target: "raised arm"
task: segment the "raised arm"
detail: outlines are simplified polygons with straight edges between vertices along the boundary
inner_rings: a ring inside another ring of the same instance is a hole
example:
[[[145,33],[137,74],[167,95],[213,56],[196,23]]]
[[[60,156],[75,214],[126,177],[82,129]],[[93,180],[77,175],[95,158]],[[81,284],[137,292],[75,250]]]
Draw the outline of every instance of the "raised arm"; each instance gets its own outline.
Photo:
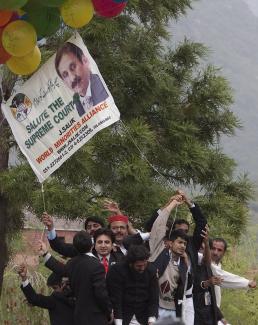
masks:
[[[203,229],[201,235],[203,237],[203,241],[204,249],[202,263],[203,264],[209,267],[211,266],[211,255],[209,243],[209,228],[207,224],[204,231]]]
[[[207,223],[207,220],[203,214],[200,208],[197,204],[192,202],[186,195],[184,191],[179,190],[178,192],[182,197],[184,202],[188,207],[191,213],[195,223],[195,226],[193,236],[193,243],[194,247],[198,252],[201,247],[203,239],[202,234],[202,230],[204,230]]]
[[[49,243],[52,249],[61,255],[67,257],[73,257],[78,255],[77,251],[71,243],[66,243],[61,240],[57,235],[54,226],[53,218],[48,214],[45,211],[42,216],[42,220],[48,231],[48,237]]]
[[[165,247],[164,246],[163,240],[166,233],[166,225],[170,214],[173,209],[182,203],[182,196],[180,195],[175,195],[177,196],[172,196],[166,205],[159,210],[159,214],[157,218],[153,224],[150,235],[149,243],[150,247],[150,252],[151,254],[150,261],[154,261],[157,257],[162,251]]]
[[[46,296],[41,294],[37,294],[31,285],[28,279],[27,274],[27,270],[26,266],[23,264],[18,267],[18,273],[22,281],[21,288],[29,304],[43,308],[48,309],[53,309],[57,306],[54,300],[51,296]]]
[[[38,252],[39,250],[39,255],[43,257],[44,259],[45,266],[54,272],[62,276],[68,276],[66,265],[60,262],[56,259],[48,252],[46,244],[42,241],[39,241],[39,245]]]

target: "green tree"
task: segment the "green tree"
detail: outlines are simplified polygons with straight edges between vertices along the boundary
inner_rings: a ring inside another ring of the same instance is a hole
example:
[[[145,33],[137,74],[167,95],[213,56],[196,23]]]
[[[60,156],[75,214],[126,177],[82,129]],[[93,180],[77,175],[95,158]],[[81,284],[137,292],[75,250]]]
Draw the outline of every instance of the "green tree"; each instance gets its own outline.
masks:
[[[118,201],[123,209],[138,222],[142,223],[152,209],[164,202],[171,193],[173,187],[186,186],[201,188],[204,195],[200,200],[208,202],[205,207],[209,215],[212,207],[212,221],[227,206],[227,218],[232,217],[232,223],[237,222],[240,226],[235,231],[227,232],[231,236],[238,237],[244,227],[247,213],[245,207],[249,196],[250,188],[248,180],[244,197],[234,190],[241,186],[243,180],[234,180],[233,175],[235,165],[234,161],[225,155],[219,145],[220,137],[224,135],[233,135],[236,128],[241,125],[229,108],[233,101],[229,85],[216,68],[204,65],[204,59],[207,52],[203,45],[186,40],[176,48],[167,46],[169,38],[167,27],[169,20],[178,18],[190,5],[191,1],[185,0],[167,1],[143,0],[131,0],[124,14],[114,20],[107,20],[95,17],[91,23],[80,31],[89,50],[96,61],[121,113],[122,121],[100,132],[67,161],[45,183],[45,193],[46,207],[49,213],[70,218],[84,217],[93,213],[101,213],[101,200],[105,197],[110,197]],[[40,215],[43,210],[42,198],[40,186],[25,160],[22,165],[0,172],[0,190],[3,198],[17,207],[16,221],[22,219],[21,207],[27,207]],[[72,32],[69,28],[63,28],[58,34],[48,39],[43,53],[46,60]],[[13,230],[7,225],[4,232]],[[4,265],[7,261],[5,257],[0,263]],[[220,219],[224,220],[225,215],[220,214]]]

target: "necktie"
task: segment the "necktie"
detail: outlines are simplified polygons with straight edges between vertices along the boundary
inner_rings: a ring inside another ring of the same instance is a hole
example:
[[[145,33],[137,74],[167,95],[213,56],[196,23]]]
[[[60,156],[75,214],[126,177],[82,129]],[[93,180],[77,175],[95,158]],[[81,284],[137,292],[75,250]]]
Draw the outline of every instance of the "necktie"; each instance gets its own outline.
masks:
[[[106,257],[105,255],[103,258],[102,256],[102,263],[104,267],[105,271],[106,274],[108,271],[108,267],[109,267],[107,258]]]

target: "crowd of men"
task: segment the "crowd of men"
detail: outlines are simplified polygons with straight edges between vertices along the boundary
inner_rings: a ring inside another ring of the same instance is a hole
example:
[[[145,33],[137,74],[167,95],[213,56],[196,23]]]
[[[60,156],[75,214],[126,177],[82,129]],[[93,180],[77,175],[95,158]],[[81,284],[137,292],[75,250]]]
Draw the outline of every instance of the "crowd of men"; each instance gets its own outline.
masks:
[[[66,243],[57,236],[52,217],[46,213],[43,214],[43,222],[48,231],[48,240],[52,250],[69,259],[65,264],[52,256],[44,242],[39,242],[39,252],[43,259],[46,267],[53,271],[47,283],[54,291],[49,297],[35,292],[28,279],[26,265],[20,265],[18,272],[22,281],[21,288],[30,304],[48,309],[52,325],[141,325],[164,324],[209,325],[228,324],[220,311],[221,297],[221,288],[256,288],[256,282],[222,270],[221,261],[227,249],[227,242],[222,238],[209,239],[207,221],[199,206],[189,200],[183,191],[178,191],[164,206],[155,211],[145,226],[146,232],[135,230],[125,215],[121,213],[117,204],[108,200],[104,207],[113,214],[108,218],[108,228],[99,217],[88,217],[85,223],[85,229],[75,234],[72,244]],[[182,204],[186,204],[191,212],[194,223],[193,235],[189,236],[189,222],[183,219],[169,220],[172,211]]]

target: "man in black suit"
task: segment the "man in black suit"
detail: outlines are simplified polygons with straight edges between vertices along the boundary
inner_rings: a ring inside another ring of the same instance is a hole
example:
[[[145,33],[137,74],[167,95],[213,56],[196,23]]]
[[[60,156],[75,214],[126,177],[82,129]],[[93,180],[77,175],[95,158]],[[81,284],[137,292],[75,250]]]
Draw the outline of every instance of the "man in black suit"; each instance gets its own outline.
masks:
[[[70,42],[66,42],[63,46],[59,48],[56,54],[55,61],[55,66],[57,73],[69,89],[70,88],[74,93],[74,103],[78,112],[79,116],[81,116],[85,114],[87,110],[108,98],[108,94],[99,76],[99,75],[91,73],[89,60],[83,52],[81,48]]]
[[[46,245],[41,241],[40,250],[41,255],[45,257],[45,265],[53,271],[58,274],[69,277],[71,288],[76,299],[75,306],[74,319],[75,325],[83,325],[87,324],[94,325],[108,325],[108,320],[112,320],[112,314],[111,303],[108,296],[105,280],[105,271],[103,266],[97,258],[91,253],[92,243],[90,235],[84,231],[79,231],[74,237],[73,244],[78,253],[78,255],[69,260],[66,265],[64,265],[53,258],[50,253],[47,252]]]
[[[53,218],[46,212],[44,212],[42,216],[42,220],[44,225],[46,226],[48,231],[47,235],[49,242],[49,243],[52,249],[61,255],[65,257],[74,257],[78,255],[77,251],[71,243],[66,243],[60,239],[57,235],[54,225]],[[91,216],[86,219],[85,224],[85,231],[89,233],[92,238],[92,243],[93,241],[94,243],[93,238],[95,231],[103,227],[104,227],[104,223],[102,219],[96,216]]]
[[[27,267],[23,264],[18,267],[18,274],[20,275],[22,282],[21,288],[29,304],[43,308],[48,309],[49,313],[50,321],[51,325],[70,325],[74,324],[73,322],[74,306],[74,299],[71,297],[69,288],[67,291],[67,286],[66,282],[62,282],[62,277],[52,273],[49,277],[47,281],[47,285],[53,289],[53,293],[49,296],[46,296],[41,294],[37,294],[31,285],[28,279],[27,274]]]
[[[115,323],[117,325],[125,325],[134,324],[149,325],[154,324],[158,315],[158,297],[159,295],[158,282],[156,270],[148,261],[149,255],[147,248],[142,245],[131,245],[124,262],[113,265],[107,275],[107,284],[111,299],[114,311]]]

